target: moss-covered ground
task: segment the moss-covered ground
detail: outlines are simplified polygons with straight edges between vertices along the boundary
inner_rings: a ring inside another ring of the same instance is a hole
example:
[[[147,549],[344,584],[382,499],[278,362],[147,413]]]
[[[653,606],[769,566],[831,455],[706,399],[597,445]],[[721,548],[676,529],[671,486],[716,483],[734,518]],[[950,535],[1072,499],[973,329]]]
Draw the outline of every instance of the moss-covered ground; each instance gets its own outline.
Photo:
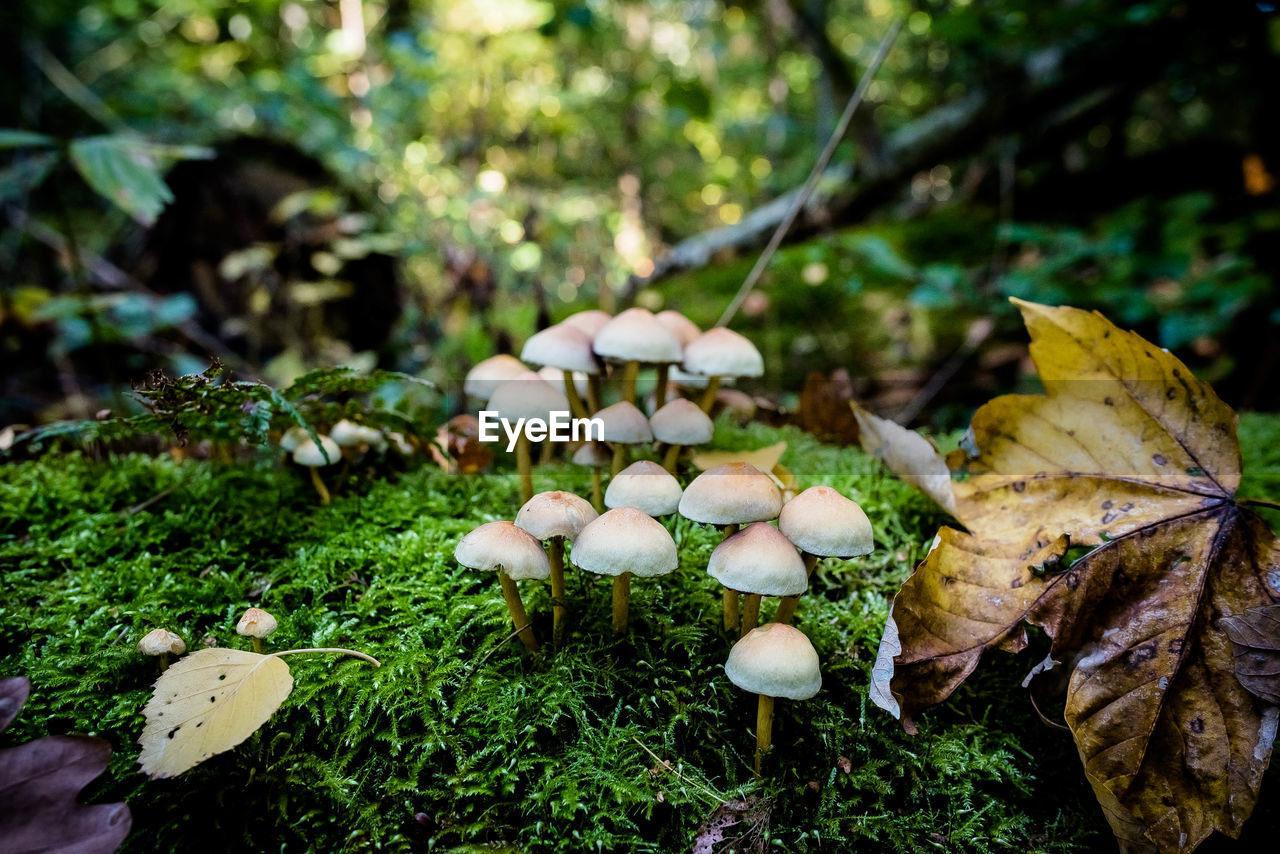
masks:
[[[892,595],[946,518],[856,449],[826,447],[795,431],[720,424],[716,443],[737,448],[788,440],[785,462],[805,485],[828,482],[860,501],[875,525],[878,548],[864,559],[823,565],[797,619],[823,658],[824,689],[808,703],[780,702],[766,780],[752,779],[754,700],[728,684],[721,667],[730,645],[721,631],[716,587],[702,570],[717,536],[683,520],[669,520],[682,559],[677,575],[633,584],[632,634],[620,643],[610,639],[608,583],[572,572],[569,585],[577,620],[566,648],[531,660],[513,640],[494,576],[460,568],[451,558],[456,539],[480,522],[512,517],[518,505],[514,476],[450,476],[429,465],[406,472],[353,474],[326,508],[319,506],[305,477],[266,454],[256,463],[179,462],[165,457],[60,454],[0,466],[0,673],[31,677],[32,698],[3,744],[63,731],[100,734],[116,748],[111,767],[87,794],[97,800],[129,799],[135,820],[127,850],[351,850],[678,851],[691,848],[699,826],[723,800],[759,798],[769,844],[796,851],[1094,851],[1112,847],[1067,733],[1042,724],[1018,684],[1033,657],[994,656],[948,703],[923,716],[920,735],[911,738],[867,699],[866,681]],[[281,620],[271,648],[346,646],[376,655],[384,667],[324,656],[290,658],[295,691],[262,730],[238,747],[172,780],[149,781],[136,772],[137,739],[156,664],[134,651],[139,636],[162,624],[198,645],[245,646],[233,623],[247,605],[264,606]],[[1280,496],[1280,419],[1246,415],[1241,428],[1247,475],[1241,494]],[[1207,848],[1248,851],[1280,831],[1280,780],[1271,773],[1247,840]],[[588,491],[582,470],[556,464],[538,470],[537,487]],[[526,583],[524,594],[541,636],[550,636],[546,587]]]

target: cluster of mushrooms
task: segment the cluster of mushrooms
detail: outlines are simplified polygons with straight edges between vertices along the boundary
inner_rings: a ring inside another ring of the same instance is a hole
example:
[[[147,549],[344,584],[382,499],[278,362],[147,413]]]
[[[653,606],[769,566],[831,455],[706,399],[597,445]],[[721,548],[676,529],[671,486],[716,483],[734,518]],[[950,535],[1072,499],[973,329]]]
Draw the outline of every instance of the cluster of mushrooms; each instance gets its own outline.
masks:
[[[790,624],[819,558],[864,556],[874,548],[870,522],[858,505],[828,486],[813,486],[787,501],[774,478],[744,461],[709,468],[683,487],[676,477],[680,447],[709,441],[712,427],[706,414],[720,378],[759,375],[759,353],[746,339],[720,328],[701,334],[691,325],[682,352],[666,345],[658,358],[658,318],[639,308],[600,323],[592,340],[570,319],[533,337],[523,351],[525,359],[562,372],[563,393],[522,366],[500,379],[490,359],[479,380],[491,385],[479,389],[476,375],[468,376],[468,391],[508,418],[542,417],[565,401],[576,411],[592,411],[605,420],[605,442],[612,446],[593,472],[595,504],[565,490],[532,494],[529,447],[525,444],[520,459],[523,503],[513,520],[482,524],[460,539],[453,555],[464,567],[497,572],[515,633],[530,653],[541,650],[516,582],[550,579],[554,645],[561,648],[567,635],[570,608],[565,581],[565,565],[612,578],[612,626],[617,638],[628,631],[631,579],[665,575],[679,569],[679,553],[668,526],[658,519],[678,514],[696,523],[717,526],[723,534],[705,569],[723,588],[723,629],[736,640],[725,664],[726,675],[737,686],[758,696],[756,774],[770,745],[775,698],[808,699],[822,686],[817,653],[808,638]],[[656,411],[648,420],[634,403],[637,370],[641,364],[657,366]],[[604,367],[591,353],[620,362],[622,400],[601,409]],[[684,386],[699,368],[707,390],[701,406],[668,394],[673,378]],[[646,459],[622,469],[627,445],[646,445],[657,439],[663,466]],[[667,422],[693,423],[692,410],[702,417],[697,432],[666,433]],[[614,470],[601,507],[599,469],[608,463]],[[764,598],[777,599],[771,621],[759,626]],[[709,348],[725,343],[729,354],[709,358],[699,341]],[[586,375],[586,402],[575,386],[574,371]],[[754,353],[754,361],[742,358],[741,341]],[[580,355],[577,361],[555,353],[569,353],[573,346]],[[619,338],[635,344],[635,350],[618,347]],[[553,339],[565,345],[553,353]]]
[[[137,649],[144,655],[157,657],[161,673],[169,667],[171,655],[181,655],[187,651],[187,645],[181,637],[165,628],[159,627],[144,635],[137,645]],[[254,653],[263,654],[263,639],[275,632],[278,626],[277,620],[265,610],[250,606],[237,622],[236,631],[238,635],[250,638]]]
[[[312,483],[322,504],[329,505],[331,498],[330,493],[319,473],[319,469],[340,462],[349,463],[357,461],[372,451],[383,454],[390,447],[403,456],[412,456],[414,448],[402,433],[387,432],[343,418],[332,425],[328,433],[317,432],[315,438],[301,426],[289,427],[278,440],[279,447],[290,454],[294,463],[309,470]]]

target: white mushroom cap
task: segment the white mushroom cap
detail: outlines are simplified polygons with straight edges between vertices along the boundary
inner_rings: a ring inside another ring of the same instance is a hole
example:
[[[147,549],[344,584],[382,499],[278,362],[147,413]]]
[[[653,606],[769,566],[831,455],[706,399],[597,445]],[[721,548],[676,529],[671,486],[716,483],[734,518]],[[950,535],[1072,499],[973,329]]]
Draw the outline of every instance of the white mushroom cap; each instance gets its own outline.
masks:
[[[709,416],[703,412],[699,406],[686,398],[676,398],[662,406],[650,419],[650,423],[654,438],[661,442],[674,445],[699,445],[711,440],[714,430],[714,425]]]
[[[821,688],[821,675],[817,653],[809,639],[800,631],[791,626],[778,623],[769,623],[751,631],[734,645],[725,664],[725,672],[732,683],[746,691],[767,696],[801,700],[814,696]]]
[[[592,309],[578,312],[565,318],[560,324],[576,327],[587,334],[592,340],[598,332],[612,320],[612,316],[602,310]]]
[[[283,434],[279,442],[279,447],[288,452],[293,452],[304,442],[310,442],[310,436],[305,428],[295,425],[288,428]]]
[[[610,466],[612,459],[612,453],[602,442],[588,442],[577,448],[572,457],[573,464],[594,468],[602,468]]]
[[[561,324],[549,327],[536,333],[527,340],[521,352],[521,359],[525,362],[588,374],[599,374],[599,366],[592,348],[592,337],[578,328]]]
[[[677,512],[682,490],[678,481],[660,465],[651,461],[638,461],[628,466],[611,479],[604,496],[604,504],[610,508],[633,507],[652,517],[667,515]]]
[[[710,378],[704,375],[689,373],[678,367],[672,367],[669,373],[669,379],[670,383],[685,389],[705,389],[709,383]],[[728,377],[722,378],[721,385],[731,384],[734,378]]]
[[[487,401],[493,394],[498,383],[518,377],[528,371],[528,367],[515,357],[507,354],[499,354],[477,363],[467,374],[464,380],[464,393],[468,396]]]
[[[507,419],[513,423],[522,418],[528,419],[537,418],[548,422],[552,411],[568,412],[570,407],[563,391],[552,386],[534,372],[527,370],[517,378],[509,379],[498,384],[487,404],[486,409],[497,411],[501,417]]]
[[[580,569],[602,575],[616,576],[627,572],[642,577],[663,575],[673,572],[678,566],[677,548],[674,541],[664,526],[638,509],[631,507],[621,507],[607,511],[581,530],[573,546],[572,561]]]
[[[537,371],[538,376],[557,389],[562,389],[564,385],[564,377],[568,372],[556,367],[544,366]],[[572,379],[575,389],[581,397],[585,397],[587,393],[589,380],[587,374],[580,372],[572,372]]]
[[[327,435],[317,434],[324,453],[310,438],[295,449],[292,456],[294,462],[300,465],[308,467],[321,467],[335,463],[342,459],[341,450],[338,444]]]
[[[680,514],[694,521],[718,525],[739,524],[771,520],[777,517],[782,507],[781,493],[770,477],[748,463],[736,462],[708,469],[694,479],[684,491],[679,507]]]
[[[238,635],[256,638],[264,638],[276,631],[278,624],[276,618],[264,610],[252,606],[246,610],[236,625],[236,631]]]
[[[678,363],[682,360],[683,349],[678,338],[655,319],[651,312],[641,308],[632,308],[621,313],[614,318],[596,334],[593,343],[595,353],[605,359],[614,362],[634,361],[651,364],[665,363],[672,364]]]
[[[331,427],[329,435],[340,447],[357,447],[361,445],[369,445],[380,446],[385,445],[385,441],[380,431],[376,429],[356,423],[343,418]]]
[[[793,596],[803,594],[808,586],[808,576],[802,559],[793,544],[774,527],[764,522],[756,522],[727,538],[714,549],[708,563],[708,573],[725,587],[742,592],[772,596]]]
[[[156,656],[164,654],[175,654],[180,655],[186,651],[186,646],[182,638],[164,628],[157,628],[142,637],[136,648],[145,655]]]
[[[779,517],[779,529],[800,550],[822,557],[850,557],[870,553],[874,548],[873,532],[868,518],[859,505],[829,486],[814,486],[803,491],[784,506]]]
[[[745,337],[726,328],[718,327],[707,331],[685,347],[683,358],[683,369],[687,372],[709,376],[757,377],[763,373],[763,359],[757,348]]]
[[[664,310],[655,315],[656,320],[676,336],[682,347],[686,346],[702,334],[698,326],[681,313],[673,310]]]
[[[603,421],[603,441],[610,443],[631,444],[641,444],[653,441],[653,436],[647,417],[633,404],[626,401],[620,401],[595,413],[591,418]]]
[[[546,540],[555,537],[563,537],[571,541],[575,539],[583,526],[596,519],[599,515],[591,503],[572,493],[561,491],[549,491],[536,494],[520,508],[513,523],[539,540]]]
[[[513,580],[532,579],[547,579],[550,574],[549,562],[540,542],[527,532],[510,521],[497,521],[481,525],[464,536],[455,547],[454,558],[464,566],[476,569],[503,572]]]

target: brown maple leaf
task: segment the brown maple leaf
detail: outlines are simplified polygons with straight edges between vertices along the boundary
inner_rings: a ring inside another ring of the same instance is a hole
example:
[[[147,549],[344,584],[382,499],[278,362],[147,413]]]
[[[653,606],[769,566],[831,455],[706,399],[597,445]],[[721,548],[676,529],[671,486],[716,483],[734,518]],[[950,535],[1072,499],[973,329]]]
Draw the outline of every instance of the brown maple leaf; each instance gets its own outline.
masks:
[[[1070,669],[1065,714],[1091,785],[1123,850],[1191,851],[1214,830],[1236,837],[1254,806],[1276,732],[1277,708],[1242,686],[1227,629],[1235,618],[1280,601],[1280,543],[1260,518],[1243,509],[1235,499],[1241,465],[1233,411],[1174,357],[1095,313],[1017,302],[1032,338],[1031,352],[1047,394],[998,397],[978,410],[962,448],[947,461],[968,479],[953,483],[957,517],[971,533],[943,528],[929,554],[897,595],[873,673],[872,697],[913,729],[916,712],[943,700],[971,673],[988,647],[1017,652],[1027,644],[1026,625],[1039,626],[1052,640],[1050,658]],[[1254,623],[1255,630],[1275,647],[1277,622]],[[1068,552],[1079,545],[1093,548],[1073,561]]]

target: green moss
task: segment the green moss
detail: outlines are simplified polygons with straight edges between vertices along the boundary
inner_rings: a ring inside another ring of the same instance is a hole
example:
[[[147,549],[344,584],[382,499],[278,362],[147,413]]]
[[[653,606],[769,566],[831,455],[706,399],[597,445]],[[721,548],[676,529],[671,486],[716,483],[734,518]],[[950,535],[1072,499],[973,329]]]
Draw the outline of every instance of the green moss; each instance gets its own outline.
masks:
[[[573,571],[569,579],[576,623],[566,650],[531,661],[513,640],[494,577],[457,567],[450,556],[456,539],[479,522],[512,516],[518,504],[514,475],[450,476],[429,466],[387,479],[364,475],[341,485],[330,507],[318,507],[305,476],[272,460],[230,466],[129,455],[98,461],[73,453],[0,466],[0,672],[31,676],[34,695],[4,743],[51,733],[88,732],[108,738],[117,750],[108,773],[92,790],[94,798],[128,798],[135,815],[129,850],[174,850],[186,847],[310,850],[442,850],[481,844],[524,851],[687,851],[700,824],[723,798],[761,796],[772,800],[770,838],[787,849],[844,851],[866,843],[878,850],[1085,851],[1111,844],[1067,734],[1040,724],[1018,684],[1030,662],[997,655],[948,703],[923,717],[921,735],[911,738],[866,699],[866,681],[891,596],[945,519],[930,503],[855,450],[826,447],[795,431],[721,425],[718,444],[749,447],[787,439],[786,463],[804,484],[829,482],[859,499],[876,526],[878,550],[864,559],[824,565],[798,619],[824,659],[825,689],[809,703],[780,702],[769,780],[751,778],[753,699],[732,688],[720,669],[729,646],[719,630],[717,592],[702,570],[716,536],[681,519],[669,522],[682,552],[678,575],[634,583],[631,636],[620,644],[610,640],[608,584]],[[150,782],[135,772],[136,741],[155,666],[133,650],[143,632],[162,624],[196,645],[244,646],[232,628],[240,611],[254,603],[281,619],[271,647],[347,646],[379,656],[384,667],[322,656],[290,658],[296,690],[259,734],[174,780]],[[1280,420],[1251,416],[1241,426],[1251,473],[1242,492],[1275,497],[1280,476]],[[589,489],[581,470],[555,465],[539,471],[539,488]],[[542,585],[524,586],[541,637],[549,637],[549,603]]]

